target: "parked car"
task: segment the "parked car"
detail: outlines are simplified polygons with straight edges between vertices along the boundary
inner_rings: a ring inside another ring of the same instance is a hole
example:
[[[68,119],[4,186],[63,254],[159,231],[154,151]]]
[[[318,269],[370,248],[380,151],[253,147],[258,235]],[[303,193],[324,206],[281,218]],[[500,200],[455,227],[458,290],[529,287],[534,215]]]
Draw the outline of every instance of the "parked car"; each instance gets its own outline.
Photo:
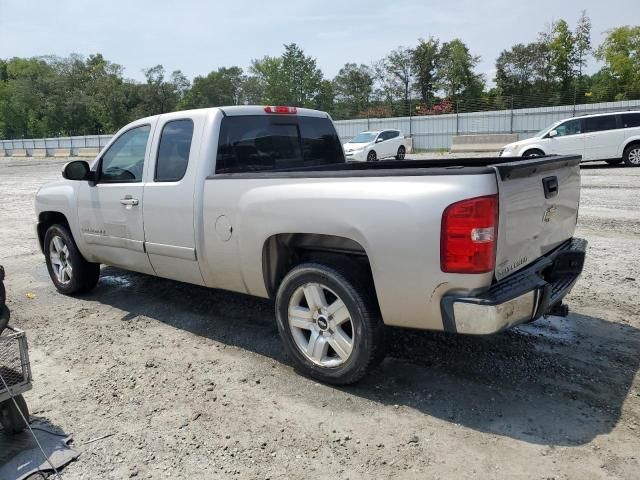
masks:
[[[36,195],[37,233],[51,279],[60,293],[71,294],[90,291],[99,281],[100,264],[196,284],[274,299],[276,323],[286,348],[298,369],[321,381],[344,385],[358,380],[384,356],[385,325],[445,331],[461,334],[488,334],[553,313],[567,315],[562,301],[581,273],[586,241],[573,238],[580,195],[580,156],[545,157],[526,161],[494,158],[364,163],[346,162],[335,127],[327,113],[290,107],[232,106],[169,113],[137,120],[118,132],[91,165],[81,159],[64,165],[63,179],[43,186]]]
[[[640,166],[640,111],[623,112],[588,115],[563,120],[555,123],[539,132],[531,138],[506,145],[499,155],[507,157],[521,156],[528,157],[551,155],[577,154],[582,156],[583,161],[605,161],[610,164],[618,164],[624,162],[628,166],[636,167]]]
[[[408,148],[407,141],[399,130],[383,130],[381,131],[368,131],[358,134],[343,145],[345,154],[347,161],[357,161],[361,162],[366,161],[370,162],[385,158],[394,158],[400,161],[404,159]]]

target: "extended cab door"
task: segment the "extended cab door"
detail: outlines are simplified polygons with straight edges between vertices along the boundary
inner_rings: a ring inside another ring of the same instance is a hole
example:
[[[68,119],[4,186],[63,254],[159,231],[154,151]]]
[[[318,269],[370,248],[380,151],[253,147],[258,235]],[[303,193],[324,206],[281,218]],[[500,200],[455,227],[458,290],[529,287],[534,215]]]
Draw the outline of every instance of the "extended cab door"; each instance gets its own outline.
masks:
[[[555,128],[557,135],[553,137],[549,137],[547,141],[548,148],[545,148],[545,153],[550,154],[567,155],[576,154],[584,156],[585,143],[585,139],[583,123],[583,119],[571,119],[562,123]]]
[[[97,259],[102,263],[148,274],[154,273],[144,248],[144,230],[142,210],[144,189],[143,184],[143,175],[149,154],[150,140],[155,121],[149,121],[133,126],[121,133],[99,157],[96,166],[96,183],[81,182],[78,188],[78,217],[82,237]]]
[[[148,168],[145,187],[144,217],[146,250],[156,274],[162,277],[201,285],[204,284],[197,259],[194,225],[194,202],[200,141],[204,125],[204,116],[198,114],[181,117],[175,114],[161,116],[158,121],[151,149],[151,161]]]

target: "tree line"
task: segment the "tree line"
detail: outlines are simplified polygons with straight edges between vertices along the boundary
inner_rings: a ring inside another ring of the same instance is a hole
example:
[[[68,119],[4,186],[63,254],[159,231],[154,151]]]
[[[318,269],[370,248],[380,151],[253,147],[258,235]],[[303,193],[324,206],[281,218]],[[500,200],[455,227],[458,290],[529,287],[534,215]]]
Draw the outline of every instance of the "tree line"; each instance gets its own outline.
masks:
[[[100,54],[81,56],[0,59],[0,138],[16,138],[111,133],[135,118],[183,109],[242,104],[278,104],[314,108],[330,112],[335,119],[434,114],[485,108],[512,108],[640,98],[640,26],[621,26],[608,31],[603,42],[596,47],[591,45],[591,21],[583,11],[573,28],[564,20],[557,20],[529,44],[517,44],[502,51],[496,60],[494,86],[488,89],[486,77],[476,71],[480,59],[459,37],[445,42],[433,37],[419,39],[414,47],[398,47],[371,65],[346,63],[333,79],[326,78],[313,57],[309,56],[295,43],[287,44],[280,56],[267,56],[253,60],[247,70],[237,66],[223,67],[189,81],[181,71],[166,72],[161,64],[144,70],[144,82],[124,78],[123,67],[106,59]],[[585,74],[586,63],[593,57],[602,63],[602,68],[592,75]]]

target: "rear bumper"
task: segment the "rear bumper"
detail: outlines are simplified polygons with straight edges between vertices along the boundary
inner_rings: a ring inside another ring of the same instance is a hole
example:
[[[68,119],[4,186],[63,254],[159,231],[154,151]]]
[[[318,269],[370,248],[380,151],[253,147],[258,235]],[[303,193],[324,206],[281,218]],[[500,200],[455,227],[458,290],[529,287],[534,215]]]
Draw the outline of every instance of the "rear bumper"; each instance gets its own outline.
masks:
[[[496,283],[488,290],[477,295],[466,296],[452,295],[445,295],[440,303],[445,331],[476,335],[491,334],[519,324],[535,320],[561,304],[564,297],[569,293],[583,270],[587,241],[582,239],[573,238],[524,269]]]

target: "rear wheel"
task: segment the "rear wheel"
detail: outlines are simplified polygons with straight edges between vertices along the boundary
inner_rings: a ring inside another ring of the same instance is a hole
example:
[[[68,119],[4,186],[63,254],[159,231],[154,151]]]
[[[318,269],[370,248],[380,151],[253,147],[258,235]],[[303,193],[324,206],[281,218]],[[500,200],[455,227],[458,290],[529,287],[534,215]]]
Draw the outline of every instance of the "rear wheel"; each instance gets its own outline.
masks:
[[[375,151],[373,150],[367,154],[367,161],[369,162],[373,162],[377,160],[377,155]]]
[[[20,432],[27,428],[27,425],[24,419],[29,419],[29,413],[27,405],[22,395],[14,396],[15,403],[11,398],[1,403],[0,404],[0,423],[5,431],[10,434],[15,434]]]
[[[307,263],[294,268],[282,281],[276,299],[276,315],[279,332],[291,359],[299,371],[320,381],[333,384],[351,384],[361,379],[383,356],[383,326],[377,303],[369,294],[370,289],[359,279],[348,271],[315,263]]]
[[[529,158],[543,156],[545,155],[544,152],[538,149],[532,149],[525,152],[524,151],[523,157],[525,157]]]
[[[624,162],[627,166],[636,167],[640,167],[640,144],[634,144],[627,147],[624,152],[623,158]]]
[[[64,294],[73,294],[86,292],[94,288],[98,281],[100,272],[100,264],[88,262],[79,251],[71,234],[65,226],[56,224],[50,227],[45,234],[44,243],[44,250],[46,262],[50,277],[58,291]]]
[[[395,158],[398,160],[404,160],[406,152],[406,150],[404,146],[400,146],[398,149],[397,153]]]

